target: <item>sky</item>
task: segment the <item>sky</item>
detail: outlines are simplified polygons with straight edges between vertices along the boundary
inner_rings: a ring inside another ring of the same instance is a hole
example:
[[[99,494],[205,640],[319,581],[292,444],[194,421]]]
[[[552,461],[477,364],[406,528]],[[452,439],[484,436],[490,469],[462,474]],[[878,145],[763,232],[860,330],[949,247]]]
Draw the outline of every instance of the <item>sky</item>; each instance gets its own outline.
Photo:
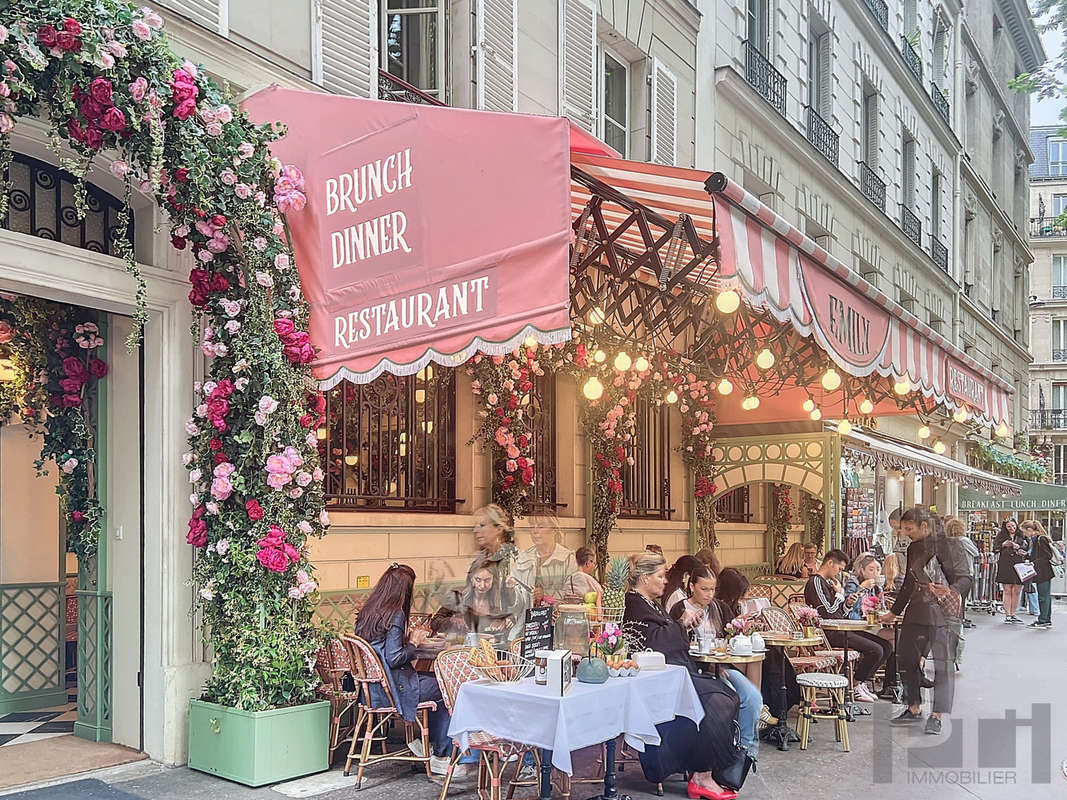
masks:
[[[1059,116],[1062,109],[1067,106],[1067,96],[1039,101],[1033,101],[1031,111],[1031,124],[1035,126],[1061,124]],[[1059,51],[1063,43],[1063,32],[1058,30],[1042,34],[1042,40],[1047,56],[1052,57]]]

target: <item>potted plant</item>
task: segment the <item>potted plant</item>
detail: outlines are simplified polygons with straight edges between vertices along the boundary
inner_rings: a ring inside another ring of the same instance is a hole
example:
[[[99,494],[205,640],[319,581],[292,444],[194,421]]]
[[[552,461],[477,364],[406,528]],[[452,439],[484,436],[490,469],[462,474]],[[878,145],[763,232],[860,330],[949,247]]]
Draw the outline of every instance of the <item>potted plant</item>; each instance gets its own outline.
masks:
[[[606,623],[601,631],[595,636],[594,640],[598,655],[604,659],[610,670],[618,670],[627,657],[627,642],[620,627],[614,623]]]
[[[866,617],[868,623],[872,625],[877,624],[878,618],[878,611],[882,606],[882,602],[881,598],[871,595],[865,595],[861,601],[861,611]]]
[[[818,613],[815,609],[807,606],[796,609],[795,616],[803,628],[805,638],[813,638],[817,636],[817,629],[821,621]]]
[[[743,655],[751,654],[753,650],[753,642],[749,635],[754,629],[752,618],[737,617],[725,626],[725,631],[729,640],[729,651],[734,654]]]

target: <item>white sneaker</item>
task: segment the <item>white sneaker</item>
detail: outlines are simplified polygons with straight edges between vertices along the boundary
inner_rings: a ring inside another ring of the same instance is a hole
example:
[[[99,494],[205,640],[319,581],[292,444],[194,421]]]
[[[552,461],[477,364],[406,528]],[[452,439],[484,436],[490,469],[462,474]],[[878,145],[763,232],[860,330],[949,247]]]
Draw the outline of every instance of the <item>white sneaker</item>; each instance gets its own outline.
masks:
[[[423,744],[420,738],[407,742],[408,749],[416,756],[420,758],[425,758],[425,752]]]
[[[854,693],[855,694],[855,698],[858,702],[873,703],[877,701],[877,698],[870,692],[865,683],[861,683],[856,685]]]
[[[430,771],[432,775],[445,776],[447,773],[448,767],[451,759],[447,757],[431,756],[429,760]]]

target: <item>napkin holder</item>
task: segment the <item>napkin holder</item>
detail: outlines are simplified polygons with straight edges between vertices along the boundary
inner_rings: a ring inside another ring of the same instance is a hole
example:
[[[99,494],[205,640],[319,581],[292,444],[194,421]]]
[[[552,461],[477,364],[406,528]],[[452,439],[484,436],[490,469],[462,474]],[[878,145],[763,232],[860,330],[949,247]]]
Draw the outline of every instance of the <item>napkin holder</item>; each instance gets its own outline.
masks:
[[[546,652],[546,671],[547,685],[549,692],[556,696],[564,696],[570,688],[573,675],[573,666],[571,650],[552,650]]]
[[[660,670],[665,669],[666,664],[664,654],[651,650],[645,650],[634,654],[633,659],[642,671],[651,670]]]

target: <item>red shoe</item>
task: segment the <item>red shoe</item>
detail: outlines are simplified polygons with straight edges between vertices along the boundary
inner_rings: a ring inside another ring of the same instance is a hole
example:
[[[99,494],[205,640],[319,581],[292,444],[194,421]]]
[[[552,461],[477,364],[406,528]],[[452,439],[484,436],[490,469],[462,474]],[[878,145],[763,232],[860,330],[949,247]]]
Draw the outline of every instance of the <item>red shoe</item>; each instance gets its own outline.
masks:
[[[702,798],[708,800],[735,800],[738,796],[737,791],[726,790],[719,792],[714,791],[698,785],[692,781],[689,781],[687,788],[688,797],[692,800],[698,800]]]

